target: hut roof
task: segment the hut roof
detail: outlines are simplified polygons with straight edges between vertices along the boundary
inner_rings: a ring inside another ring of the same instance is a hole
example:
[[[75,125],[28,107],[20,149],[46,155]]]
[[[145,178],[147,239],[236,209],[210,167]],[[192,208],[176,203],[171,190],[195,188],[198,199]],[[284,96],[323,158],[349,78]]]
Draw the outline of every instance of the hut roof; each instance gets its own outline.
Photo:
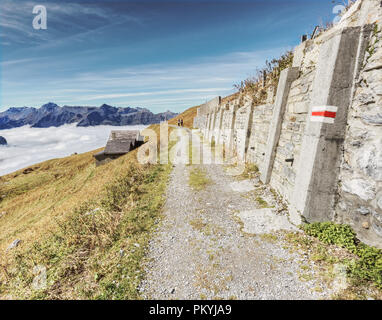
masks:
[[[134,146],[137,141],[143,141],[143,138],[138,130],[134,130],[130,131],[126,130],[117,130],[111,132],[109,139],[105,148],[104,153],[108,155],[115,155],[128,153]]]

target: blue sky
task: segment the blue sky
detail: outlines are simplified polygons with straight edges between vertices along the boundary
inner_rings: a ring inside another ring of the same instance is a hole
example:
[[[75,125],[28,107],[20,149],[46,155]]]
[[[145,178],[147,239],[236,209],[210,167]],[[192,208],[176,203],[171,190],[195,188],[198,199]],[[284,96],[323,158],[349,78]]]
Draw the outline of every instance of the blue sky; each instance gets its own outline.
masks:
[[[218,95],[224,96],[233,93],[233,85],[251,75],[268,60],[299,44],[300,34],[311,33],[315,25],[334,19],[333,8],[339,1],[325,0],[242,0],[196,1],[189,0],[159,1],[45,1],[0,0],[0,70],[1,82],[0,111],[10,107],[31,106],[38,107],[50,101],[63,105],[85,105],[98,106],[105,103],[117,106],[145,107],[155,112],[161,112],[166,110],[181,111],[188,107],[199,104]],[[34,30],[32,26],[33,15],[32,10],[35,5],[45,5],[47,9],[47,30]]]

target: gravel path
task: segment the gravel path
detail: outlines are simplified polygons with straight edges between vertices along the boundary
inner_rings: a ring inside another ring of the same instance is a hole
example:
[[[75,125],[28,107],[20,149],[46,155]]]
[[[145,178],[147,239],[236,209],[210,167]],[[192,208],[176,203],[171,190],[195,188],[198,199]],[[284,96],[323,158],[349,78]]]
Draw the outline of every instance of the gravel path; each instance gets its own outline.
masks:
[[[206,165],[202,166],[211,182],[203,191],[194,191],[188,184],[189,172],[193,166],[175,165],[167,191],[167,200],[164,211],[164,219],[149,246],[148,259],[146,266],[146,279],[141,283],[140,291],[144,299],[322,299],[329,298],[333,293],[317,276],[311,264],[303,253],[291,252],[285,248],[283,237],[280,232],[269,230],[269,225],[277,225],[282,229],[296,229],[289,222],[282,209],[272,193],[256,179],[241,182],[226,173],[224,166],[214,165]],[[275,224],[273,219],[284,219]],[[257,230],[259,234],[247,234]],[[270,209],[253,210],[266,207]],[[258,201],[260,196],[265,202]],[[268,233],[279,234],[272,236]],[[265,211],[265,215],[259,218]]]

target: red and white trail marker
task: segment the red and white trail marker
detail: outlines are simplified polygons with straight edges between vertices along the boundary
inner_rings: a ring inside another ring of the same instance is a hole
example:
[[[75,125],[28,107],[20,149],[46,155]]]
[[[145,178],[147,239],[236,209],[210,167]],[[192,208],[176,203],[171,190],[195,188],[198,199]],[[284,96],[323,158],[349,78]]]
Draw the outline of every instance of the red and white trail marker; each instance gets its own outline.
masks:
[[[321,106],[317,107],[313,107],[312,109],[311,120],[313,122],[317,122],[333,124],[337,113],[338,107],[332,106]]]

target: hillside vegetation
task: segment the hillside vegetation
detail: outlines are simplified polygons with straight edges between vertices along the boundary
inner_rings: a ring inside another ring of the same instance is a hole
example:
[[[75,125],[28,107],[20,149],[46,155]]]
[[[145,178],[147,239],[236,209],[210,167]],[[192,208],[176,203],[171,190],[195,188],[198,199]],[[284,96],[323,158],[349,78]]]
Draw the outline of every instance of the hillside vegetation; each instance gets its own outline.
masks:
[[[105,165],[96,168],[92,155],[101,150],[96,150],[88,153],[43,162],[0,178],[0,298],[26,299],[126,299],[139,298],[137,287],[143,275],[141,267],[147,244],[151,234],[160,220],[167,180],[171,171],[172,165],[140,165],[136,159],[136,150]],[[185,126],[190,125],[196,113],[195,107],[178,116],[184,119]],[[38,289],[33,286],[45,275],[38,273],[46,267],[47,287]],[[17,239],[22,240],[17,247],[7,250],[10,244]],[[158,131],[159,125],[150,127]],[[177,117],[170,122],[176,125]]]
[[[196,117],[197,108],[200,106],[195,106],[188,109],[182,113],[178,116],[168,121],[169,124],[172,125],[177,125],[177,120],[179,119],[183,119],[184,125],[184,126],[188,128],[192,128],[193,126],[193,122],[195,115]]]

